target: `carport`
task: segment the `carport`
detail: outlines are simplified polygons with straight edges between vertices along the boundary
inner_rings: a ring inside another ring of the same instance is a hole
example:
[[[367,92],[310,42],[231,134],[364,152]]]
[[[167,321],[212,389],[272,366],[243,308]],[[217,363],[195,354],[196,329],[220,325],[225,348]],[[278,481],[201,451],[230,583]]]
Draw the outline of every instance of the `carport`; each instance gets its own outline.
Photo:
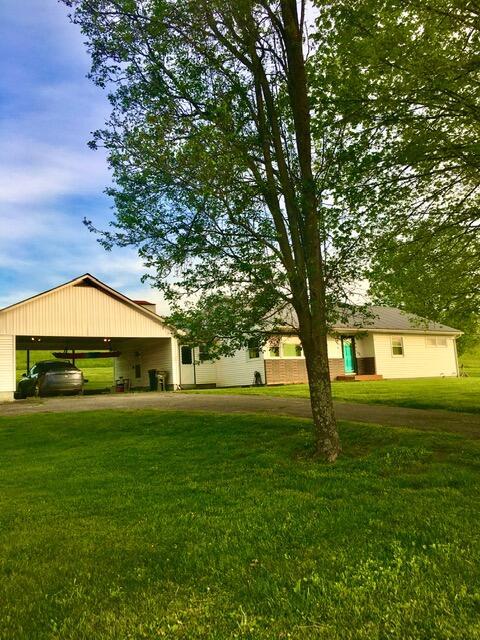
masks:
[[[149,304],[145,306],[130,299],[88,273],[60,286],[0,310],[0,401],[13,400],[16,383],[16,350],[34,351],[38,350],[67,352],[111,350],[120,351],[121,355],[114,359],[116,376],[130,379],[133,386],[148,387],[148,370],[154,368],[167,372],[169,387],[178,386],[178,346],[170,330]]]

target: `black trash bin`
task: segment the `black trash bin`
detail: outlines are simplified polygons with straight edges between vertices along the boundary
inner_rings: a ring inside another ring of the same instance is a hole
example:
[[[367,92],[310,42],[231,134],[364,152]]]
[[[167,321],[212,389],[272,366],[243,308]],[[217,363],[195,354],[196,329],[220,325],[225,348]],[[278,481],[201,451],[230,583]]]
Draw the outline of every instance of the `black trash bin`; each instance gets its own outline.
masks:
[[[158,377],[157,373],[158,373],[156,369],[150,369],[149,371],[148,369],[149,381],[149,386],[151,391],[158,391],[158,383],[159,385]]]

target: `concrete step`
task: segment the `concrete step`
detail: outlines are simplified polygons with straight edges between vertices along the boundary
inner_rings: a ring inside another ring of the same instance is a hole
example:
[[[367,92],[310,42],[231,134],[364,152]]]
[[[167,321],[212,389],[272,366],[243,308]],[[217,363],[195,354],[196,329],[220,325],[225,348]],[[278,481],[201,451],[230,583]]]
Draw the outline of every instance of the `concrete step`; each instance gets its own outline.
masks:
[[[343,374],[345,375],[340,375],[336,377],[336,381],[352,382],[359,381],[374,381],[383,379],[383,375],[373,374]]]

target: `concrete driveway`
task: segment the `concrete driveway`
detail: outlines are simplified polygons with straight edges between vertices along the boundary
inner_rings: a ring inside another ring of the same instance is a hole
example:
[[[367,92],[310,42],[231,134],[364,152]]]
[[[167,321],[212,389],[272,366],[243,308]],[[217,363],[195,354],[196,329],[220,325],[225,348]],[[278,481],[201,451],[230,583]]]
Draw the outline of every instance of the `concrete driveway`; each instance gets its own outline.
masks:
[[[243,395],[189,394],[168,392],[166,393],[143,393],[100,395],[20,400],[12,403],[0,403],[0,417],[50,412],[81,412],[103,410],[127,410],[146,409],[243,413],[264,413],[305,418],[311,417],[309,399]],[[426,410],[374,405],[335,402],[336,418],[343,420],[438,431],[448,431],[465,435],[472,438],[480,438],[480,415],[438,410]]]

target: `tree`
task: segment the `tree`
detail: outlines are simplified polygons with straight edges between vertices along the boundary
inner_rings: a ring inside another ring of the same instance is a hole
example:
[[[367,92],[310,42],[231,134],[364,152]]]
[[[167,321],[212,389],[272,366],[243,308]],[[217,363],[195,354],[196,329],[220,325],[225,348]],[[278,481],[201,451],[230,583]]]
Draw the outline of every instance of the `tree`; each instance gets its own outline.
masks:
[[[208,342],[211,352],[227,354],[252,340],[263,341],[290,305],[294,310],[305,355],[316,436],[316,455],[334,462],[340,449],[331,396],[326,336],[340,309],[348,308],[351,284],[361,272],[362,237],[369,225],[369,218],[351,214],[340,200],[329,199],[335,156],[342,139],[332,119],[325,120],[320,136],[312,136],[310,97],[310,75],[305,1],[279,0],[63,0],[73,9],[72,17],[85,34],[92,59],[92,79],[101,86],[109,88],[112,114],[104,129],[97,132],[92,146],[106,145],[116,187],[109,190],[117,208],[112,228],[99,236],[107,249],[114,244],[135,246],[153,274],[154,284],[164,291],[174,310],[171,320],[193,342]]]
[[[369,276],[376,302],[392,304],[463,329],[468,335],[462,339],[463,346],[476,337],[480,312],[480,144],[480,56],[480,8],[469,0],[361,0],[353,3],[346,0],[317,3],[320,13],[318,34],[329,33],[323,47],[319,48],[320,72],[315,84],[322,87],[318,100],[321,109],[327,104],[339,114],[339,122],[352,132],[347,142],[349,162],[344,169],[364,205],[379,211],[383,229],[376,239]]]

